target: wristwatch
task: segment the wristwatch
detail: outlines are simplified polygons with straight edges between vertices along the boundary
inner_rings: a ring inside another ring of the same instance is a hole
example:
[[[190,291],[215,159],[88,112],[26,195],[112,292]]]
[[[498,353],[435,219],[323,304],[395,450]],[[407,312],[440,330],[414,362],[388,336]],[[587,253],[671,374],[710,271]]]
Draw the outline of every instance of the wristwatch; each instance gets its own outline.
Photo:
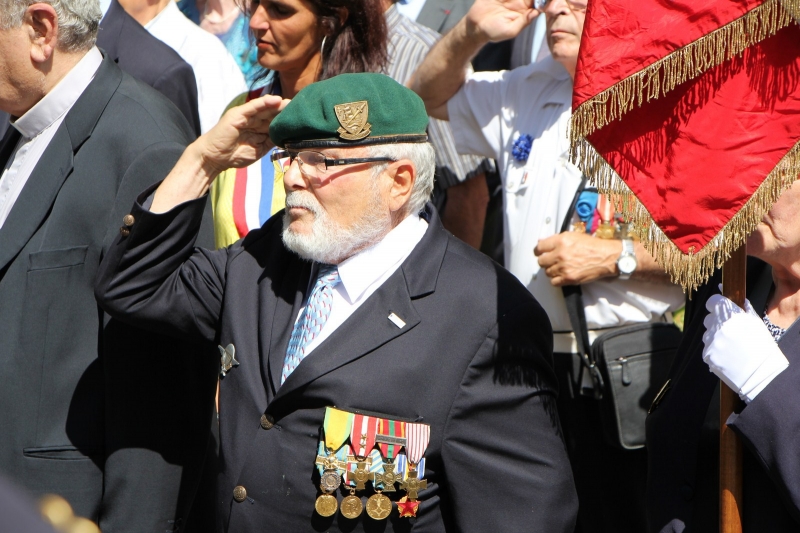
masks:
[[[633,244],[633,240],[629,238],[625,238],[621,240],[622,244],[622,251],[616,263],[619,273],[619,279],[624,280],[628,280],[631,276],[637,267],[637,261]]]

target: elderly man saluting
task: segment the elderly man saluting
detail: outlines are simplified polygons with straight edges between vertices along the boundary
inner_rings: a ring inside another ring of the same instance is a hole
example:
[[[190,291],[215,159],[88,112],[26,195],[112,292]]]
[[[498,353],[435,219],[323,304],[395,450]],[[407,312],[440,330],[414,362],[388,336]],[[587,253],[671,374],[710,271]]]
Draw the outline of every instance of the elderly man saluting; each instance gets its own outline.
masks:
[[[307,87],[290,103],[268,95],[229,111],[215,128],[190,146],[163,183],[144,192],[133,207],[130,234],[117,239],[105,260],[95,291],[103,307],[118,318],[187,338],[214,339],[219,345],[222,366],[220,424],[223,460],[218,499],[226,531],[365,531],[517,531],[571,532],[578,506],[555,406],[556,384],[551,365],[551,328],[541,306],[511,275],[444,231],[437,215],[426,203],[432,187],[434,153],[426,138],[427,113],[416,94],[381,74],[345,74]],[[231,247],[217,251],[193,248],[210,181],[226,166],[247,166],[273,143],[284,148],[287,208]]]

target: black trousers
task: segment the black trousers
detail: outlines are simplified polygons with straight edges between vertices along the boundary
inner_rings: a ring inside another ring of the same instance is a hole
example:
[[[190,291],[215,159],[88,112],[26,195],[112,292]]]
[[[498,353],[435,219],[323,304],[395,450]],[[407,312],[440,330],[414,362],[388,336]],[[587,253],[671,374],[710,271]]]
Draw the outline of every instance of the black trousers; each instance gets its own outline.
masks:
[[[642,533],[646,532],[645,494],[647,467],[646,449],[630,451],[617,448],[607,443],[603,434],[597,400],[580,395],[580,360],[577,354],[555,353],[554,364],[560,387],[558,402],[558,411],[573,472],[579,500],[579,511],[575,533]]]

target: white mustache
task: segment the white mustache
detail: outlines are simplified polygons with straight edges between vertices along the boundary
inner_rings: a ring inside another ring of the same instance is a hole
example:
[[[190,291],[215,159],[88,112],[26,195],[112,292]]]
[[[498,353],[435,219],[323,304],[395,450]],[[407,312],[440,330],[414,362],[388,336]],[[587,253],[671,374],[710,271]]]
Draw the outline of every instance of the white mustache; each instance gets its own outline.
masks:
[[[320,210],[320,206],[317,200],[311,195],[302,193],[297,191],[287,194],[285,204],[287,209],[296,207],[308,209],[310,211],[315,215],[318,215]]]

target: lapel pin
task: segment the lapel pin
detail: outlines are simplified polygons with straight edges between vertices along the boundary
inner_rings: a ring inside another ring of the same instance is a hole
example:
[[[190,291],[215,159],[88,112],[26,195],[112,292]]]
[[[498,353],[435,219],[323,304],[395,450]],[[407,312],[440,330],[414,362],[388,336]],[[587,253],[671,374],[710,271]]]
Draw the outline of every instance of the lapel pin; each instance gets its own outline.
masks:
[[[388,317],[389,320],[399,328],[402,329],[406,324],[406,322],[404,321],[398,316],[394,313],[391,313]]]
[[[225,377],[227,372],[234,367],[239,366],[239,362],[235,358],[235,348],[233,344],[229,344],[227,347],[223,348],[223,346],[219,345],[218,348],[220,350],[221,358],[221,369],[220,373],[222,377]]]

